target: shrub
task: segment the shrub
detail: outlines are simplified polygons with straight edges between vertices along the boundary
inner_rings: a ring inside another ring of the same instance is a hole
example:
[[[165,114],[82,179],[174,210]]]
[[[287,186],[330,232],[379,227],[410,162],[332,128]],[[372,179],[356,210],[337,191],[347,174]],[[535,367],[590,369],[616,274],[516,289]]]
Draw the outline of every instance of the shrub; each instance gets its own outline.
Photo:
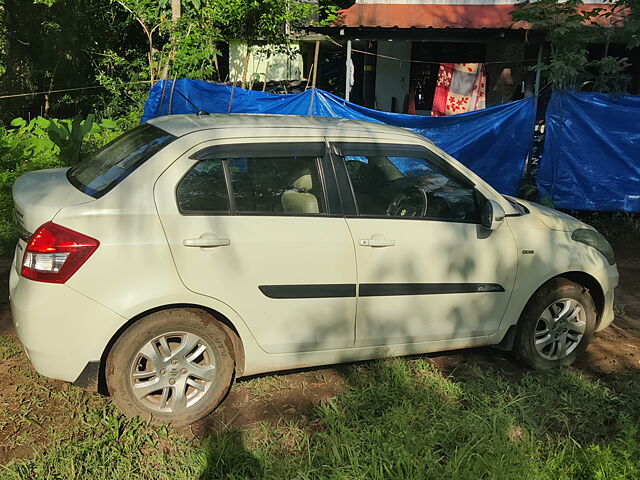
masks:
[[[10,128],[0,127],[0,255],[11,254],[17,238],[17,232],[13,220],[13,203],[11,190],[16,179],[26,172],[49,168],[57,168],[72,165],[86,157],[121,133],[122,128],[119,122],[107,119],[97,122],[93,122],[93,114],[85,119],[55,119],[49,120],[42,117],[37,117],[28,122],[21,118],[16,118],[10,124]]]

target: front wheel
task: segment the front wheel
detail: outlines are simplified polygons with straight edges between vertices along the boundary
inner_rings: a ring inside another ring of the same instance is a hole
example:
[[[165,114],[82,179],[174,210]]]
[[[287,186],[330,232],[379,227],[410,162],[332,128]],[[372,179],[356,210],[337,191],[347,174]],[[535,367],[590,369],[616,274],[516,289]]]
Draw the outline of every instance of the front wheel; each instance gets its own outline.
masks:
[[[154,313],[140,320],[127,329],[117,340],[108,356],[106,366],[106,378],[109,392],[118,407],[128,416],[138,415],[155,423],[170,423],[175,426],[185,426],[209,414],[227,394],[233,378],[234,364],[230,342],[225,332],[202,312],[184,309],[172,309]]]
[[[596,320],[596,308],[590,295],[586,289],[575,283],[565,279],[559,278],[552,280],[539,289],[528,302],[518,324],[514,347],[514,351],[521,361],[535,369],[545,369],[571,364],[586,348],[594,331]]]

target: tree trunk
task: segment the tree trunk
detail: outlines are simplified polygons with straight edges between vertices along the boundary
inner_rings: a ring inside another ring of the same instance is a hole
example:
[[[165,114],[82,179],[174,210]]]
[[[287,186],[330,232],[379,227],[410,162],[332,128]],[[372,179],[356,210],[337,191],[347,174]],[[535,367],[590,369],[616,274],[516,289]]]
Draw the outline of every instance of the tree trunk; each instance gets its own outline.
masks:
[[[176,40],[172,39],[172,48],[163,67],[162,72],[160,76],[161,79],[167,79],[170,65],[175,58],[175,41]],[[171,0],[172,14],[172,19],[175,28],[175,25],[181,17],[181,0]]]
[[[156,80],[155,75],[155,71],[153,57],[153,50],[152,43],[149,43],[149,51],[147,55],[148,59],[149,70],[150,82],[151,88],[154,85]],[[149,37],[149,42],[151,42],[151,40]]]
[[[217,54],[214,54],[214,63],[218,78],[218,82],[221,82],[221,79],[219,65],[218,58]]]
[[[246,81],[247,77],[249,63],[251,52],[250,47],[251,49],[250,45],[247,44],[247,48],[244,62],[242,78],[241,87],[242,88],[244,89],[246,85]]]
[[[172,19],[175,23],[181,16],[181,1],[179,0],[172,0]]]

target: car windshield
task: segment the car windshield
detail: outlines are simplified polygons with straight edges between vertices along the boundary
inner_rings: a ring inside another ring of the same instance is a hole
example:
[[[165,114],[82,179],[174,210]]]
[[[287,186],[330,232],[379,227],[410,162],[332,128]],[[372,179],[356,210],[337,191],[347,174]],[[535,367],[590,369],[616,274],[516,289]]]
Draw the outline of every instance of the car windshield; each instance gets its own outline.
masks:
[[[81,191],[96,198],[101,197],[123,180],[144,162],[175,139],[176,137],[159,128],[149,124],[142,124],[112,141],[87,159],[71,169],[67,173],[67,177],[72,184]]]

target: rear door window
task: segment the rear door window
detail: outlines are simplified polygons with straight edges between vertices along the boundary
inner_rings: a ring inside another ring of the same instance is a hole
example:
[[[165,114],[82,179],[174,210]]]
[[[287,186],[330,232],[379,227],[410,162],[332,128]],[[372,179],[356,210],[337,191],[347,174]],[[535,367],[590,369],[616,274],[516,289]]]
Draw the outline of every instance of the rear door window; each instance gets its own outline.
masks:
[[[222,213],[276,215],[321,215],[329,213],[321,164],[325,148],[324,143],[308,143],[274,144],[244,144],[207,147],[190,157],[199,160],[178,184],[176,194],[179,210],[184,214],[211,214]]]
[[[81,191],[95,198],[101,197],[113,188],[147,160],[175,139],[176,137],[159,128],[149,124],[142,124],[112,141],[94,154],[68,171],[67,177],[72,184]]]
[[[277,157],[256,157],[228,159],[232,182],[233,194],[236,210],[241,213],[278,214],[318,214],[326,212],[324,203],[324,193],[318,169],[317,158],[311,157],[279,156]]]

